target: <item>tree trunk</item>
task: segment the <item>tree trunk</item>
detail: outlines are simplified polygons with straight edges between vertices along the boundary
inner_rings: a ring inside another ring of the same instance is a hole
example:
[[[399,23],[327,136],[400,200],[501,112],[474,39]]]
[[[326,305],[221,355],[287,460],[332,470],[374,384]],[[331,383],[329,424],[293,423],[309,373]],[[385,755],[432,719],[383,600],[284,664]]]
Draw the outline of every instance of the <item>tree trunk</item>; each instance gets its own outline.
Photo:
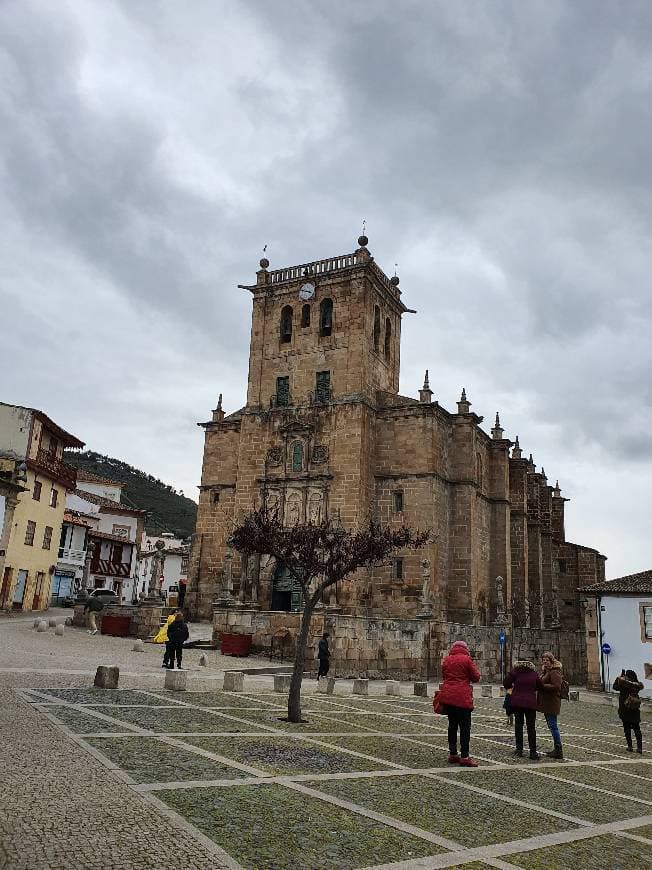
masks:
[[[288,699],[288,721],[296,723],[301,722],[301,688],[307,640],[315,604],[311,599],[305,602],[299,633],[296,645],[295,657]]]

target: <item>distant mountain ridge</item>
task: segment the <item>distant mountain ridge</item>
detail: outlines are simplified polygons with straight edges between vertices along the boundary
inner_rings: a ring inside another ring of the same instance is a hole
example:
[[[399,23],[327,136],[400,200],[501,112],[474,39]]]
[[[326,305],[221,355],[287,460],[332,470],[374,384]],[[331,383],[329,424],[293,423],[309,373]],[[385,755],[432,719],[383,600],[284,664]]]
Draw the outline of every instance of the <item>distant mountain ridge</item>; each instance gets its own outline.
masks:
[[[145,524],[146,534],[157,535],[163,532],[172,532],[178,537],[185,538],[193,534],[195,527],[197,504],[160,480],[120,460],[90,451],[79,453],[66,451],[64,458],[67,463],[76,468],[125,485],[122,494],[122,503],[146,511],[148,515]]]

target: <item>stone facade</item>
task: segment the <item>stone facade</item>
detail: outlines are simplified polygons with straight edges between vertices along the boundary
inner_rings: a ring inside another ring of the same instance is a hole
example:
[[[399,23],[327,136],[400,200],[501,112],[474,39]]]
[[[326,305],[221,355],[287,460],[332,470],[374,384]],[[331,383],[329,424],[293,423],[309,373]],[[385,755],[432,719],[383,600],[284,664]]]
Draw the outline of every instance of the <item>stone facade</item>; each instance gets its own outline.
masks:
[[[519,443],[505,437],[498,418],[488,435],[463,390],[455,411],[446,410],[433,399],[427,376],[417,399],[399,395],[401,317],[409,310],[402,301],[398,278],[389,279],[377,266],[362,236],[354,254],[271,272],[263,259],[254,285],[243,288],[252,293],[253,305],[247,405],[226,416],[220,401],[205,429],[205,444],[197,524],[191,552],[187,603],[195,617],[211,618],[215,599],[243,607],[282,611],[301,608],[300,598],[269,560],[258,559],[246,564],[229,547],[229,535],[238,518],[264,500],[290,522],[328,515],[351,527],[371,516],[383,523],[432,530],[431,541],[421,551],[400,553],[391,564],[360,572],[323,603],[344,617],[397,621],[421,619],[480,627],[507,621],[518,628],[579,630],[584,626],[576,587],[604,579],[604,557],[594,550],[564,540],[565,498],[521,451]]]

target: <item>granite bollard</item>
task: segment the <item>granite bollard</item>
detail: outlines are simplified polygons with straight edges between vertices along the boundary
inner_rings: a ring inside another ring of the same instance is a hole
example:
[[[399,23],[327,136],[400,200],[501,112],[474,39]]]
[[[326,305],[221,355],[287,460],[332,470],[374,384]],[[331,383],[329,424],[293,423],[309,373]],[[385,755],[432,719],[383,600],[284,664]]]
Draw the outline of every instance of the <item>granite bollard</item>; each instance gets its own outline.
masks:
[[[274,674],[274,692],[285,693],[289,692],[291,679],[291,674]]]
[[[397,680],[386,680],[385,689],[386,695],[391,696],[400,696],[400,682]]]
[[[236,692],[243,691],[244,687],[244,673],[237,671],[225,671],[224,676],[223,690]]]
[[[118,688],[119,678],[119,669],[117,666],[113,667],[107,666],[98,666],[94,681],[94,686],[99,688],[114,689]]]
[[[132,646],[132,652],[144,652],[145,650],[144,641],[141,639],[136,639]]]
[[[39,620],[38,624],[36,627],[36,631],[39,632],[46,632],[48,629],[48,625],[46,621],[44,620]]]
[[[65,629],[64,628],[64,624],[63,623],[59,624],[55,627],[55,635],[58,636],[64,636]]]
[[[369,680],[365,678],[359,678],[354,680],[353,687],[353,694],[364,695],[368,695]]]
[[[491,684],[484,684],[480,686],[481,690],[481,698],[492,698],[492,690],[493,688]]]
[[[187,691],[188,672],[184,670],[178,670],[168,669],[165,673],[165,679],[164,688],[173,691]]]
[[[421,697],[428,697],[428,686],[427,682],[419,681],[414,683],[414,695]]]

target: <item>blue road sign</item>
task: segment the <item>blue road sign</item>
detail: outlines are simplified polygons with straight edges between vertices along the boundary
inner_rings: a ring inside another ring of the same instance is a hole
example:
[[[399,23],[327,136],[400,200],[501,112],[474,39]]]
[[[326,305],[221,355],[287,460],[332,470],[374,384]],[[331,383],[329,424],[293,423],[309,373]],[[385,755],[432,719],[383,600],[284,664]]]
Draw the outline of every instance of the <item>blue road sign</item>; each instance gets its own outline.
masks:
[[[601,650],[603,654],[608,656],[611,653],[612,649],[609,643],[603,643],[601,647]]]
[[[506,635],[504,630],[499,631],[499,642],[501,645],[505,644],[506,640]]]

